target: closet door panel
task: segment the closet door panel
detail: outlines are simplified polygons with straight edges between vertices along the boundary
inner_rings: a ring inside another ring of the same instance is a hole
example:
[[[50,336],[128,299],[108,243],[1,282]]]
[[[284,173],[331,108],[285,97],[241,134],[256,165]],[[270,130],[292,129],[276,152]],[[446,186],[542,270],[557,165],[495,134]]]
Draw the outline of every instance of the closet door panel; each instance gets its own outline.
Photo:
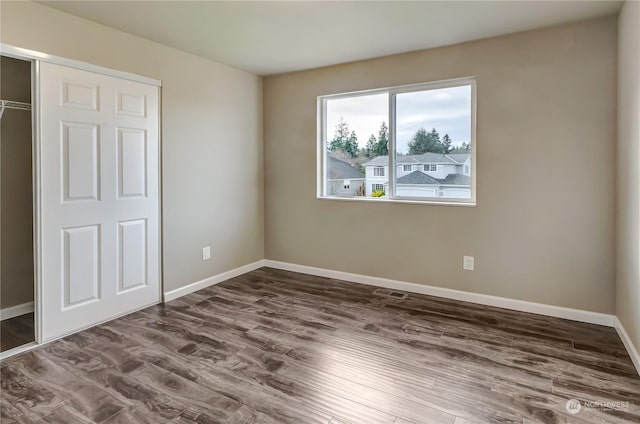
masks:
[[[63,250],[62,255],[63,277],[62,281],[64,293],[63,309],[66,309],[86,304],[100,299],[100,228],[97,224],[92,226],[63,229]]]
[[[74,109],[80,109],[98,111],[99,107],[98,96],[99,98],[99,85],[97,84],[86,83],[75,81],[62,81],[62,87],[61,106]]]
[[[146,197],[146,192],[147,165],[146,162],[147,150],[146,131],[143,129],[117,128],[118,136],[118,183],[118,197]]]
[[[40,217],[41,261],[41,341],[50,340],[161,301],[159,264],[159,186],[158,87],[47,63],[40,63],[39,82]]]
[[[80,200],[99,200],[99,174],[100,176],[98,126],[94,124],[67,122],[61,122],[62,129],[61,146],[62,150],[63,198],[65,202]]]
[[[141,288],[147,285],[146,236],[146,219],[118,223],[119,228],[118,239],[118,262],[119,294],[128,290]]]

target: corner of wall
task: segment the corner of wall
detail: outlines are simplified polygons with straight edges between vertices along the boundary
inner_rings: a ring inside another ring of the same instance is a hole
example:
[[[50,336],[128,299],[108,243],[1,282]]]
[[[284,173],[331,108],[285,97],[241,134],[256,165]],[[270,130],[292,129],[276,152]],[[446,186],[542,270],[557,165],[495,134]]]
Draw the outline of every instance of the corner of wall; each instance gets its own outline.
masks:
[[[618,90],[617,167],[616,258],[616,314],[620,323],[620,327],[627,331],[620,332],[625,342],[633,347],[636,353],[640,350],[640,124],[638,118],[640,114],[640,2],[628,1],[623,4],[618,20]],[[640,362],[640,358],[636,358],[636,367]]]

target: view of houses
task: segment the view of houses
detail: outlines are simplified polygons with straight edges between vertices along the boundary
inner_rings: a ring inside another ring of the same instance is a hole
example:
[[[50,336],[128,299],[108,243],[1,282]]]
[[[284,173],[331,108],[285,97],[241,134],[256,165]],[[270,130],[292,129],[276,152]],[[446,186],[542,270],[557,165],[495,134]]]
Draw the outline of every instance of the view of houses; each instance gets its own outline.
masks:
[[[458,153],[442,154],[429,152],[418,155],[397,155],[396,160],[396,197],[424,197],[465,199],[471,197],[471,153]],[[376,157],[362,164],[364,174],[346,161],[340,160],[329,155],[327,165],[327,195],[334,196],[352,196],[385,197],[389,190],[389,157],[385,155]]]
[[[418,126],[409,139],[405,134],[405,139],[397,148],[393,178],[395,178],[395,197],[420,198],[471,199],[471,181],[472,175],[471,146],[468,142],[455,143],[446,132],[443,137],[434,127],[430,131]],[[354,197],[359,196],[385,198],[390,194],[389,149],[389,128],[383,120],[376,135],[372,133],[364,147],[360,145],[356,132],[350,129],[346,120],[341,116],[336,124],[333,138],[326,141],[326,196]]]
[[[365,175],[349,163],[327,155],[327,181],[326,194],[330,196],[365,196]]]

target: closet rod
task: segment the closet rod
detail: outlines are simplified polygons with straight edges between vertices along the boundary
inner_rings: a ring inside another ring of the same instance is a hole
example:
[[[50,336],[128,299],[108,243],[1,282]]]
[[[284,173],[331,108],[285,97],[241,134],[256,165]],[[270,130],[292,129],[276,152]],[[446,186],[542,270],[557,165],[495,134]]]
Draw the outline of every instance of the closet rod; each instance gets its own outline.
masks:
[[[1,118],[3,114],[5,109],[27,110],[30,111],[31,109],[31,104],[29,103],[19,102],[7,100],[0,100],[0,118]]]

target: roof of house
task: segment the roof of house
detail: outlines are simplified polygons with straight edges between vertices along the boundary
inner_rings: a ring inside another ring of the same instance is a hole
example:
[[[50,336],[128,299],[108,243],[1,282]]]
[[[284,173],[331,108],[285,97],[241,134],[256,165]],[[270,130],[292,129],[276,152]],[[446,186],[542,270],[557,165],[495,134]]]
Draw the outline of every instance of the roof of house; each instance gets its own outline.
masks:
[[[344,161],[328,156],[327,171],[327,175],[329,180],[359,179],[363,179],[365,178],[364,174],[348,163]]]
[[[400,155],[396,157],[396,164],[462,164],[470,157],[470,153],[462,154],[444,154],[432,153],[424,153],[420,155]],[[363,164],[363,166],[381,166],[388,165],[388,156],[378,156]]]
[[[437,185],[440,184],[440,180],[432,177],[420,171],[414,171],[397,179],[397,184],[433,184]]]
[[[442,184],[449,185],[470,185],[471,181],[470,177],[462,174],[448,174],[446,178],[440,180]]]
[[[470,177],[460,174],[448,174],[446,178],[442,179],[436,179],[420,171],[414,171],[397,179],[397,184],[409,184],[442,185],[470,185]]]
[[[469,153],[456,153],[452,154],[448,154],[447,156],[454,160],[458,163],[462,164],[465,162],[470,158],[471,154]]]

